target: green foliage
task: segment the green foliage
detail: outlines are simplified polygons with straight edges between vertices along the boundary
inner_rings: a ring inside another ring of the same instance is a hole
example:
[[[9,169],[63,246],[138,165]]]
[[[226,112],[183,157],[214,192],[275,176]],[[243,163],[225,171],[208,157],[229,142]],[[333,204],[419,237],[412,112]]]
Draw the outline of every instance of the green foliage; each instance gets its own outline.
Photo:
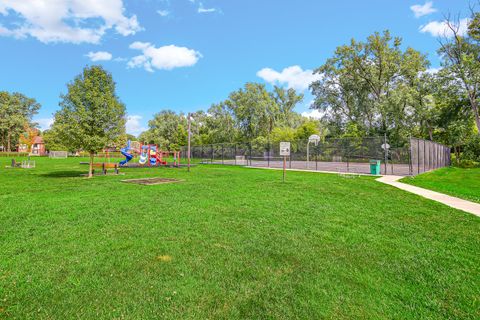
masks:
[[[473,160],[467,159],[460,159],[458,162],[454,163],[455,166],[461,168],[467,169],[471,168],[475,168],[480,167],[480,162],[477,162]]]
[[[143,143],[157,144],[160,149],[167,150],[176,150],[180,146],[186,145],[188,136],[187,127],[187,118],[182,114],[177,114],[173,111],[169,110],[164,110],[154,115],[153,119],[148,122],[149,129],[141,134],[139,138]]]
[[[422,107],[422,94],[417,87],[421,82],[419,77],[426,69],[429,63],[424,55],[410,48],[402,51],[400,38],[393,38],[387,30],[382,34],[376,33],[368,37],[367,42],[359,42],[352,40],[350,44],[338,47],[333,57],[327,60],[325,64],[319,68],[315,72],[323,75],[322,79],[311,85],[312,92],[315,97],[315,107],[326,112],[327,119],[343,133],[355,127],[354,134],[362,132],[368,135],[378,135],[386,132],[395,142],[400,143],[407,140],[415,121],[416,109]]]
[[[478,98],[478,89],[480,85],[480,39],[479,34],[480,18],[479,13],[473,13],[468,28],[468,35],[464,36],[459,33],[459,21],[455,21],[447,20],[446,22],[453,36],[441,43],[441,48],[437,51],[442,58],[443,71],[440,75],[447,80],[457,84],[461,96],[468,99],[469,103],[468,106],[472,111],[476,126],[476,134],[480,136],[480,114]]]
[[[55,128],[61,137],[61,141],[70,149],[81,150],[89,152],[93,158],[93,154],[107,147],[115,146],[121,146],[126,141],[125,126],[125,105],[121,102],[116,94],[115,85],[111,74],[106,71],[100,66],[94,66],[90,67],[86,67],[81,74],[76,77],[72,82],[68,84],[68,92],[61,95],[62,100],[60,104],[61,109],[55,115]],[[90,166],[90,177],[92,170],[92,166]]]
[[[307,140],[310,136],[315,134],[320,135],[319,125],[319,121],[307,120],[296,129],[295,134],[295,138],[298,140]]]
[[[293,141],[297,139],[296,133],[297,133],[295,129],[288,127],[275,127],[272,131],[271,138],[271,142],[277,144],[278,144],[283,141]]]
[[[199,111],[191,114],[192,145],[243,142],[252,142],[259,145],[268,142],[272,135],[280,136],[280,129],[274,133],[275,128],[284,128],[291,134],[289,141],[297,138],[293,132],[298,127],[304,125],[302,134],[313,131],[312,126],[320,126],[318,122],[305,124],[305,119],[293,110],[296,105],[303,100],[303,95],[299,95],[292,89],[286,90],[275,86],[273,93],[266,90],[265,85],[254,83],[247,83],[244,88],[230,94],[226,101],[212,105],[207,112]],[[178,114],[173,111],[168,110],[157,113],[149,123],[149,129],[140,135],[140,140],[151,143],[156,143],[166,149],[173,150],[186,145],[188,136],[187,127],[187,118],[182,114]]]
[[[4,147],[6,151],[11,151],[16,144],[17,146],[20,135],[24,133],[24,127],[36,127],[32,122],[32,117],[37,113],[41,106],[36,100],[28,97],[20,93],[14,93],[10,94],[10,92],[0,91],[0,146]]]
[[[61,95],[62,101],[60,102],[61,110],[55,114],[55,124],[63,142],[70,148],[95,153],[111,145],[125,133],[125,106],[119,99],[115,91],[115,84],[111,75],[100,66],[94,66],[90,67],[86,67],[81,74],[76,77],[72,82],[68,84],[68,92]]]
[[[51,129],[44,131],[42,135],[45,145],[46,150],[51,151],[75,151],[74,149],[70,149],[65,145],[63,143],[62,138],[59,132],[58,131],[57,126],[53,125]]]
[[[250,141],[260,136],[269,136],[279,119],[279,107],[275,102],[270,93],[266,90],[265,85],[254,83],[247,83],[244,88],[230,94],[229,98],[225,103],[232,112],[235,118],[239,130],[246,141]]]
[[[465,144],[463,150],[462,159],[465,160],[469,160],[477,162],[480,162],[480,136],[476,135],[470,138]]]

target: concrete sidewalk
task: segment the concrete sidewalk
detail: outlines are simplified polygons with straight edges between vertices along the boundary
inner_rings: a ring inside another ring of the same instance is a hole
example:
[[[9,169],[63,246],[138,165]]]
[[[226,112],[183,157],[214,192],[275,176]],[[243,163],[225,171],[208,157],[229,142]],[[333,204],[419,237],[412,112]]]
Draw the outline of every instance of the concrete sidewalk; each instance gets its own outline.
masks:
[[[480,204],[465,200],[429,190],[407,184],[398,181],[404,177],[400,176],[381,176],[377,181],[393,186],[400,189],[423,197],[429,199],[436,201],[451,207],[480,217]]]

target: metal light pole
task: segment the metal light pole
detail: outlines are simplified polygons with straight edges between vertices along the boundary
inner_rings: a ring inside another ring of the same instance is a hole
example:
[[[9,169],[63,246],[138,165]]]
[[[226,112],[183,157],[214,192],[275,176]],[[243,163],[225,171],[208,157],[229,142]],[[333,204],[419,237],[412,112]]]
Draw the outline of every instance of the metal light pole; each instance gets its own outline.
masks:
[[[188,172],[190,172],[191,153],[191,115],[192,114],[188,113],[188,151],[187,149],[188,155],[188,163],[187,168],[188,166]]]

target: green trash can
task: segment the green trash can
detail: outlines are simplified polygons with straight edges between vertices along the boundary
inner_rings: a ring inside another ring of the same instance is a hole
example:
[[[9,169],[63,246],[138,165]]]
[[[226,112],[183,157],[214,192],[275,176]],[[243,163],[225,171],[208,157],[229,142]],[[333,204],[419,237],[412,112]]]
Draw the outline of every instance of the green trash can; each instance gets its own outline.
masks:
[[[370,173],[373,175],[380,175],[381,161],[382,160],[370,160]]]

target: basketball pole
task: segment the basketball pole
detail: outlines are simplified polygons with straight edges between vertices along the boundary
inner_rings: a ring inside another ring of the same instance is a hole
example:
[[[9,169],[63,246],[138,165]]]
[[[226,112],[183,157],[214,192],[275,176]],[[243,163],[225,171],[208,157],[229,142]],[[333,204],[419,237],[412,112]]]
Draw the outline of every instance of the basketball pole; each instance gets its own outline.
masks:
[[[191,115],[192,114],[188,113],[188,151],[187,149],[188,157],[188,172],[190,172],[191,153]]]

